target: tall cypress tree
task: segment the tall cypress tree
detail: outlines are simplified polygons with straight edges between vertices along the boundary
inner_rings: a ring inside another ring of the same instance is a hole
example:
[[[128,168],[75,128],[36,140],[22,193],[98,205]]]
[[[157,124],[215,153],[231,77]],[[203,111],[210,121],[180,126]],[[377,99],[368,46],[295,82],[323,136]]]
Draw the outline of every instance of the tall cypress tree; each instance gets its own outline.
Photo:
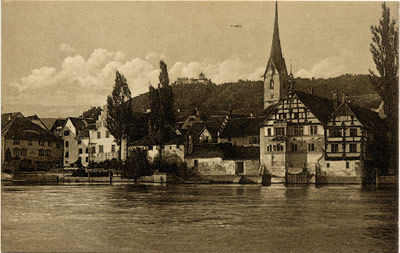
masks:
[[[122,140],[127,139],[129,131],[131,112],[130,107],[126,105],[128,105],[131,98],[131,93],[129,88],[125,77],[117,71],[116,76],[114,88],[111,95],[107,97],[107,109],[108,111],[106,121],[106,126],[109,131],[114,137],[116,142],[119,147],[119,160],[121,160],[121,154]]]
[[[390,10],[384,2],[382,5],[382,15],[378,26],[371,26],[372,38],[372,42],[370,45],[370,50],[379,75],[375,74],[374,71],[370,70],[370,79],[375,89],[381,97],[384,103],[384,111],[386,116],[389,129],[389,144],[388,151],[391,155],[390,162],[395,169],[397,166],[397,159],[398,126],[398,85],[399,80],[398,73],[399,64],[398,49],[398,32],[397,21],[390,18]]]
[[[162,59],[160,62],[160,71],[158,88],[156,89],[151,86],[149,88],[150,104],[152,116],[151,117],[151,124],[150,135],[152,138],[155,145],[159,146],[159,160],[160,166],[162,161],[162,147],[169,139],[173,137],[175,122],[174,101],[174,97],[172,88],[169,84],[169,79],[168,75],[167,66]]]

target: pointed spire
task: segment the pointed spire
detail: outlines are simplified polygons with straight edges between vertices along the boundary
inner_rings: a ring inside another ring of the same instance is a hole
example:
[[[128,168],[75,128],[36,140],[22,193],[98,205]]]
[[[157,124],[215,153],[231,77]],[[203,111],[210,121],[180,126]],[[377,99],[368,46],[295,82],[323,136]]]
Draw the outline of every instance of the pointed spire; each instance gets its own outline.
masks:
[[[279,34],[278,13],[278,1],[276,1],[275,10],[274,33],[273,31],[273,35],[272,42],[270,57],[276,66],[279,72],[283,71],[287,73],[286,66],[282,53],[281,45],[280,40]]]

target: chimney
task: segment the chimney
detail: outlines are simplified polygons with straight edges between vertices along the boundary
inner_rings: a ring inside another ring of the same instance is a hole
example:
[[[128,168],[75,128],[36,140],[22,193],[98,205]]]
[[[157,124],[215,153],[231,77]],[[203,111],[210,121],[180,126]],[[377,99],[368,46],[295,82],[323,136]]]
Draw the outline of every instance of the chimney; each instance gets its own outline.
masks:
[[[313,94],[313,88],[311,87],[308,88],[308,93],[311,94]]]
[[[343,90],[341,91],[342,95],[342,103],[345,103],[347,99],[347,94],[346,96],[345,90]]]
[[[332,90],[333,107],[335,110],[338,106],[338,101],[339,103],[338,98],[338,94],[337,90]]]

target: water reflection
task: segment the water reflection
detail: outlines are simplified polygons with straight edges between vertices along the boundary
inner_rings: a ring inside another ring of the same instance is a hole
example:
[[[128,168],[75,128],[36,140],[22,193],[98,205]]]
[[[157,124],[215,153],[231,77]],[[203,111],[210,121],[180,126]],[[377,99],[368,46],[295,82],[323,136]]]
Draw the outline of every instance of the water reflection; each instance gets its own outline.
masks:
[[[247,251],[252,252],[360,252],[395,251],[397,236],[397,206],[396,193],[392,190],[380,190],[366,189],[359,186],[333,186],[317,188],[312,186],[285,187],[281,185],[274,185],[270,187],[261,187],[257,185],[105,185],[64,185],[62,186],[4,186],[2,193],[2,250],[22,252],[30,251],[43,252],[73,251],[78,252],[134,252],[152,251],[156,252],[195,251],[212,252],[216,251],[239,252]]]

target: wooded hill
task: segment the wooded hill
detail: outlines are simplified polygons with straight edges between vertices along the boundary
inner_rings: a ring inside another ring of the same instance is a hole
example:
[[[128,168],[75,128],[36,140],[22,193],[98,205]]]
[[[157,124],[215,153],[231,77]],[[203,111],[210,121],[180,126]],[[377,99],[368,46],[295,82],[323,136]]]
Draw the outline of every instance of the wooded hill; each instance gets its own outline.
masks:
[[[201,112],[209,115],[214,114],[225,113],[229,111],[230,105],[236,114],[248,114],[253,111],[255,115],[260,115],[263,110],[263,81],[240,81],[235,83],[211,84],[172,84],[176,109],[180,108],[182,111],[192,110],[197,107]],[[379,106],[380,98],[374,90],[368,75],[355,75],[348,74],[337,77],[325,79],[320,78],[316,79],[296,78],[294,88],[306,92],[309,87],[313,88],[313,94],[328,98],[332,97],[332,90],[338,90],[339,94],[343,89],[351,97],[353,101],[366,107],[375,107]],[[135,111],[145,111],[149,106],[148,93],[134,97],[132,105]]]

